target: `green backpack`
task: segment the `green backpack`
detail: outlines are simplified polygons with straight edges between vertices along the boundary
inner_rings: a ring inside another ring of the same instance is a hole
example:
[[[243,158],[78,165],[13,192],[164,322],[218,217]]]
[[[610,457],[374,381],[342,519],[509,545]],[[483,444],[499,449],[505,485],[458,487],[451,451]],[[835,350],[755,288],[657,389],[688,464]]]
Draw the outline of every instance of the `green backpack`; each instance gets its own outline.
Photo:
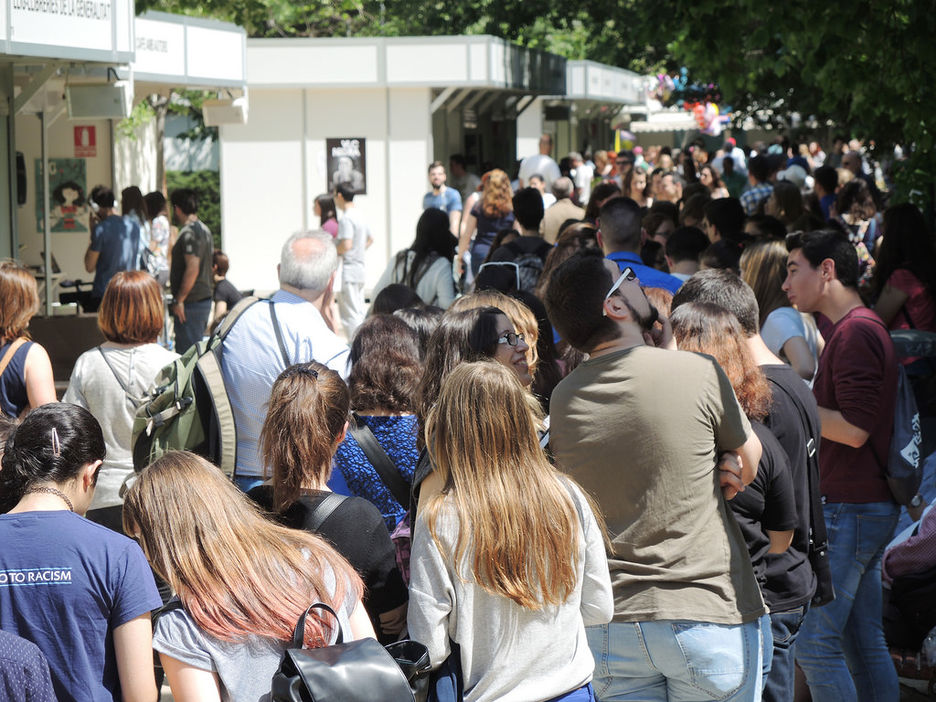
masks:
[[[139,407],[134,418],[132,442],[134,470],[140,471],[167,452],[174,450],[187,450],[199,454],[219,467],[229,478],[233,478],[236,464],[236,433],[232,408],[224,383],[221,368],[222,343],[230,330],[244,312],[261,298],[247,296],[233,307],[213,334],[206,340],[201,340],[179,358],[162,369],[156,379],[156,387],[148,401]]]

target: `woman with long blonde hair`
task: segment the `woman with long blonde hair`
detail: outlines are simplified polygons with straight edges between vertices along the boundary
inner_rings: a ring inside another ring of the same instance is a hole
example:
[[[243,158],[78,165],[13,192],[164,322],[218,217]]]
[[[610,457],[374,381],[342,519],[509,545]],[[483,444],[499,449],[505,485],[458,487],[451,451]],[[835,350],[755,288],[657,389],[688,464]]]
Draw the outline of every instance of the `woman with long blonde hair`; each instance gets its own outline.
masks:
[[[485,174],[483,181],[483,189],[480,201],[470,211],[464,218],[461,234],[459,238],[456,272],[460,275],[462,271],[463,257],[470,247],[471,255],[471,280],[475,276],[488,253],[495,237],[500,230],[513,227],[514,217],[512,201],[513,195],[509,177],[503,170],[495,169]]]
[[[821,339],[814,322],[792,307],[782,286],[785,279],[788,254],[785,244],[778,240],[758,240],[746,247],[740,258],[741,277],[753,290],[759,306],[760,333],[769,349],[786,362],[805,380],[810,381],[816,372],[818,355],[821,350]]]
[[[362,582],[346,560],[320,537],[279,525],[265,518],[257,507],[218,469],[199,456],[186,452],[169,452],[141,472],[125,497],[123,516],[125,530],[139,541],[154,570],[172,586],[181,606],[164,612],[157,621],[153,647],[158,651],[176,702],[255,702],[269,693],[271,680],[300,615],[316,600],[332,606],[347,640],[375,636],[361,602]],[[338,630],[330,615],[314,613],[306,619],[305,645],[320,648],[333,642]]]
[[[614,611],[603,533],[581,489],[554,469],[540,447],[536,429],[540,418],[538,404],[508,369],[489,360],[458,365],[442,384],[441,392],[426,421],[425,438],[428,451],[443,484],[442,491],[424,500],[415,524],[411,572],[409,626],[411,636],[427,645],[434,668],[452,653],[451,641],[458,645],[466,702],[512,699],[535,700],[594,700],[590,682],[595,664],[585,638],[585,626],[608,623]]]

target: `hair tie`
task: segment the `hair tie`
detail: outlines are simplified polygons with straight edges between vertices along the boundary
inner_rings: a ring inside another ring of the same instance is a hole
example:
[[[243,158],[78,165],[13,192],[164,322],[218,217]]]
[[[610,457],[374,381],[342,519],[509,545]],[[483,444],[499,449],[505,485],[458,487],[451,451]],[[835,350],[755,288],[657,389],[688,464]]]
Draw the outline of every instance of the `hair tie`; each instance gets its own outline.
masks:
[[[57,431],[57,429],[53,427],[51,431],[51,443],[52,453],[54,457],[59,457],[61,454],[61,443]]]

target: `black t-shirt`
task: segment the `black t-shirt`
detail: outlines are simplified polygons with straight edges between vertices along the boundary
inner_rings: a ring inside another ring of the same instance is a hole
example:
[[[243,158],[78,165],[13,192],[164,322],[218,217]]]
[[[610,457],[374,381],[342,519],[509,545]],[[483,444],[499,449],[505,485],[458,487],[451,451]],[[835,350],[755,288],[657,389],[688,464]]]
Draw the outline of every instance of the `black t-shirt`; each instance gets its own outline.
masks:
[[[225,278],[219,281],[215,286],[213,299],[217,302],[222,301],[226,303],[229,311],[243,296],[236,288],[236,287]]]
[[[170,288],[174,297],[178,295],[186,267],[185,255],[193,255],[199,257],[199,272],[194,284],[186,298],[186,302],[195,302],[210,299],[212,295],[213,282],[212,263],[213,243],[212,236],[209,230],[201,221],[196,220],[185,225],[181,230],[171,253],[170,280]]]
[[[291,528],[307,530],[318,534],[331,543],[340,554],[344,556],[361,577],[365,586],[363,604],[376,628],[377,616],[408,602],[408,592],[396,562],[396,552],[382,515],[374,505],[361,497],[348,497],[328,516],[317,530],[309,528],[314,509],[330,493],[322,491],[311,491],[303,495],[278,518],[281,523]],[[261,485],[249,491],[248,496],[264,509],[272,513],[273,499],[273,487],[268,485]]]
[[[797,509],[788,459],[782,447],[767,427],[760,423],[751,421],[751,425],[763,448],[755,480],[733,499],[729,503],[746,542],[757,579],[766,603],[773,609],[772,603],[773,597],[767,577],[765,560],[768,554],[770,543],[766,531],[785,531],[794,529],[797,524]]]
[[[768,584],[776,600],[769,603],[773,611],[783,611],[798,607],[810,600],[815,592],[816,580],[808,558],[809,549],[810,499],[809,494],[807,444],[809,429],[804,425],[798,404],[814,427],[820,427],[816,400],[807,385],[788,364],[760,366],[771,384],[772,398],[769,414],[763,421],[782,446],[789,460],[798,514],[798,520],[791,547],[784,554],[771,554],[766,557]],[[814,436],[817,451],[820,437]]]

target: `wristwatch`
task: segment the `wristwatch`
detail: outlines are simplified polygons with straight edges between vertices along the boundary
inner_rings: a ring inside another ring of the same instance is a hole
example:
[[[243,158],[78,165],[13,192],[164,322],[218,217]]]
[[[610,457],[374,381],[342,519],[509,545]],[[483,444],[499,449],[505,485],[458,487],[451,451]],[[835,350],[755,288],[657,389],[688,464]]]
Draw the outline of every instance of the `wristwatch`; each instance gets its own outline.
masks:
[[[914,508],[918,508],[922,505],[924,500],[921,494],[917,493],[909,502],[908,507]]]

